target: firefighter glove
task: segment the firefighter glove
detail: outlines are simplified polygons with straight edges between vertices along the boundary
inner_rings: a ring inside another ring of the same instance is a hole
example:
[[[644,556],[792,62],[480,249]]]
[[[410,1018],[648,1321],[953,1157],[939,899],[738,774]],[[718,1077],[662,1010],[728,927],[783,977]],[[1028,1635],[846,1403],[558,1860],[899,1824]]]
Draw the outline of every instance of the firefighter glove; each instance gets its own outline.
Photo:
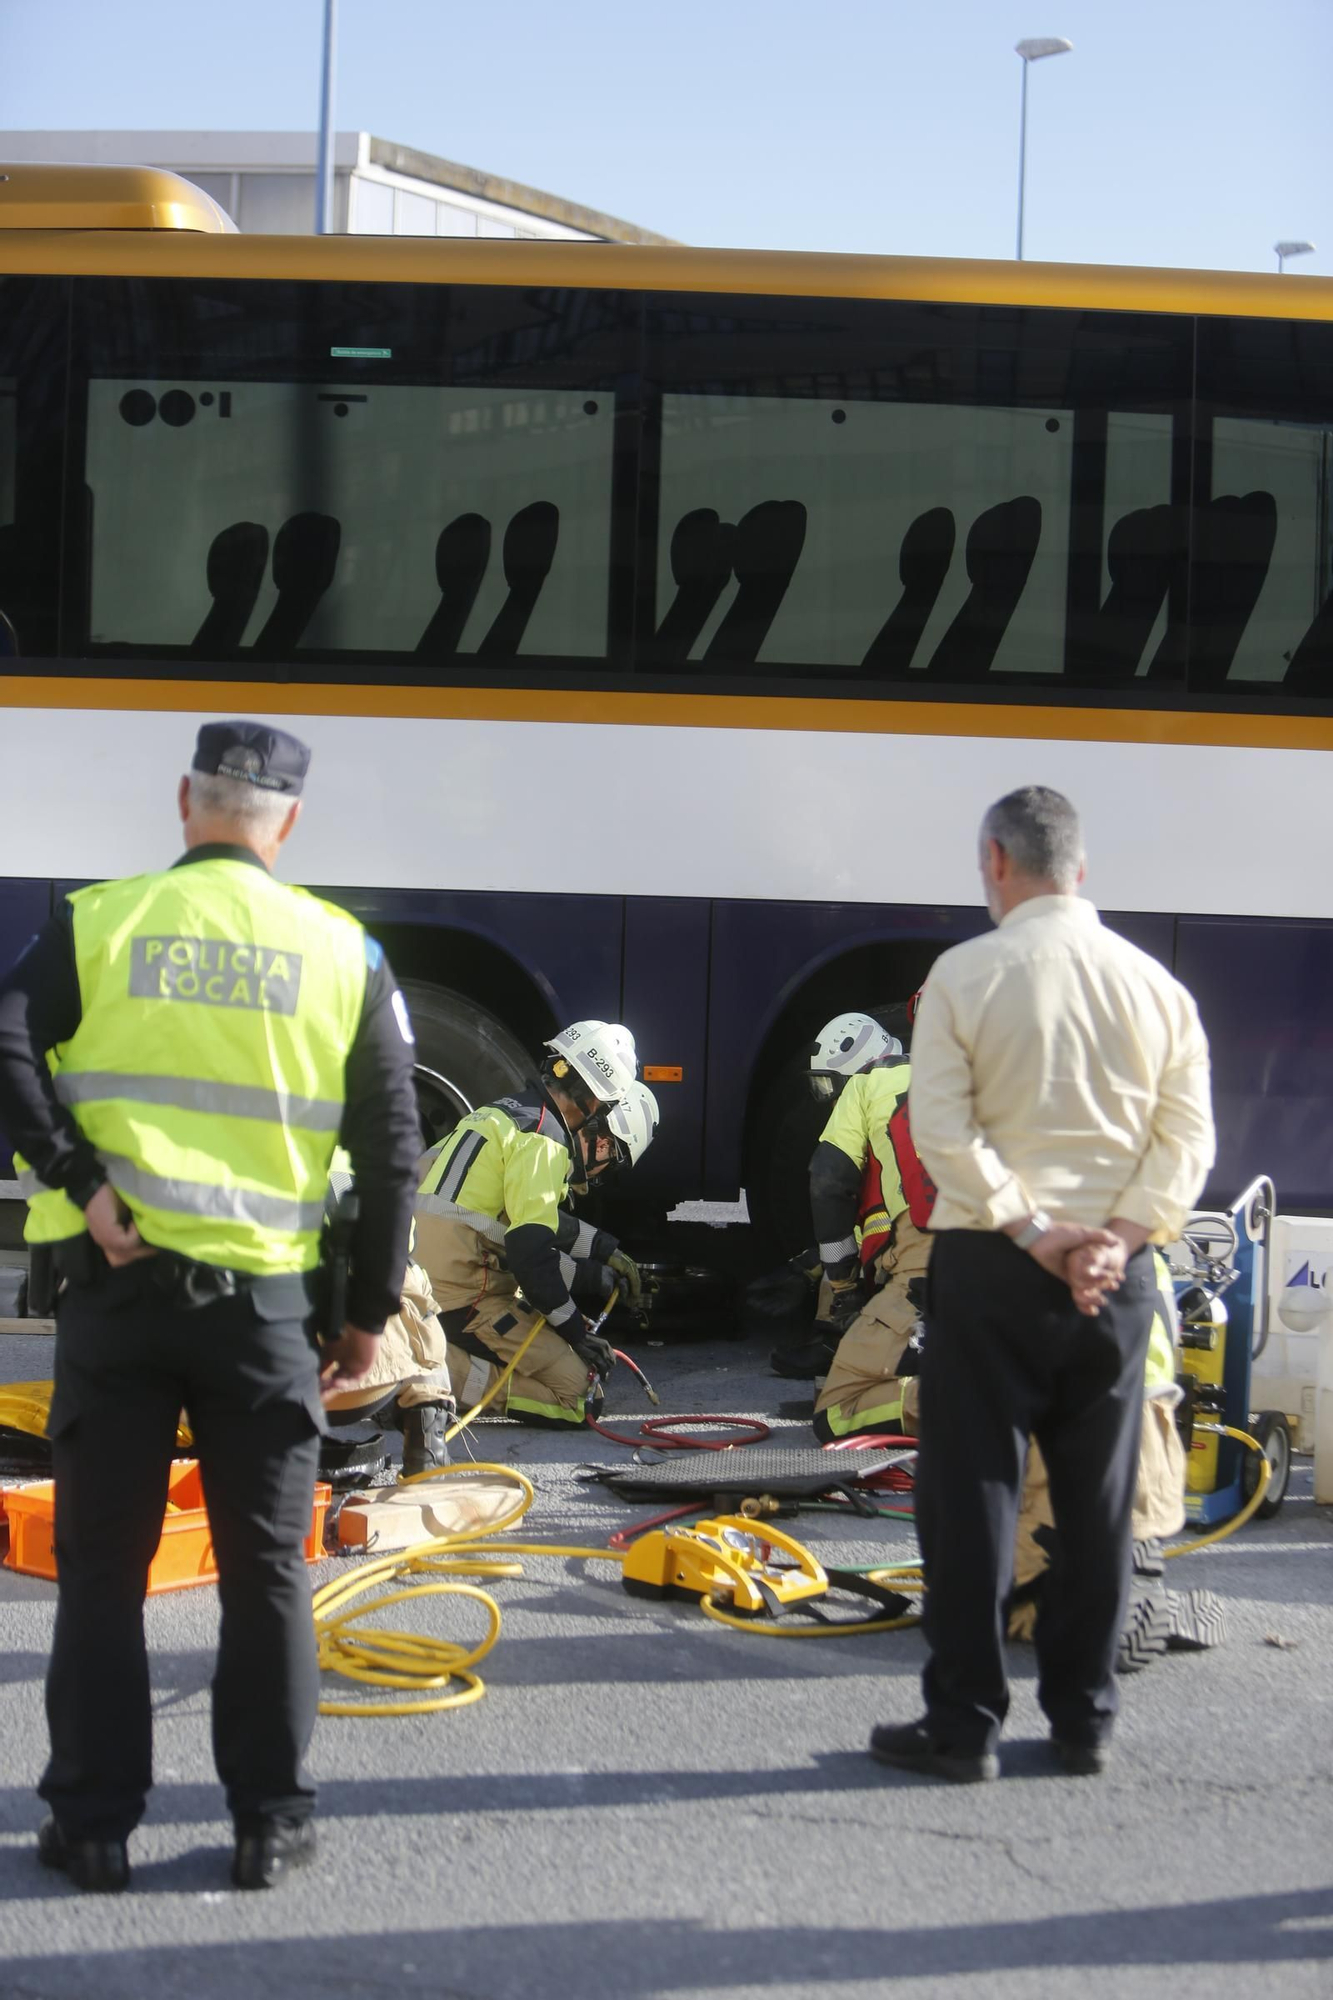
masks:
[[[608,1341],[597,1335],[585,1333],[581,1339],[573,1343],[574,1349],[581,1359],[604,1381],[609,1375],[615,1364],[614,1350]]]
[[[836,1330],[839,1336],[845,1333],[862,1309],[863,1299],[860,1284],[856,1279],[834,1281],[831,1285],[832,1297],[827,1314],[827,1320]]]
[[[622,1282],[622,1289],[629,1305],[637,1305],[642,1296],[643,1287],[638,1265],[622,1250],[617,1247],[606,1260],[609,1267]]]

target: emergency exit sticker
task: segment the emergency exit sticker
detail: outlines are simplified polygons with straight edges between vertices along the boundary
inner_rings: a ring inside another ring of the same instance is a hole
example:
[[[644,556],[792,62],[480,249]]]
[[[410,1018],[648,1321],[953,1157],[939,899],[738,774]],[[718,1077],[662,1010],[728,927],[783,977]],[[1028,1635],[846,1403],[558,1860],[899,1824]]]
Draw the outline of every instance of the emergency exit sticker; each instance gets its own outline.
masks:
[[[351,346],[335,346],[330,349],[331,358],[390,359],[393,351],[388,348],[382,348]]]

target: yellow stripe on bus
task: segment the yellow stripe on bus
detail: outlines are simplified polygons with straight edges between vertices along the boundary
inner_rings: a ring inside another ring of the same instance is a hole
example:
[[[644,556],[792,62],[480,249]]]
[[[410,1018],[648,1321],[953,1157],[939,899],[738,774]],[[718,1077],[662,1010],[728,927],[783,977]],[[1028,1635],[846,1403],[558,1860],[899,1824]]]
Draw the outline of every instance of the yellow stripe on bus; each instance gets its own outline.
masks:
[[[130,275],[181,278],[505,285],[794,297],[898,300],[1106,311],[1217,314],[1314,321],[1333,319],[1333,279],[1263,273],[796,252],[738,251],[647,244],[323,236],[206,235],[185,230],[24,230],[0,232],[0,271],[80,277]]]
[[[1311,750],[1333,750],[1333,717],[1089,707],[688,693],[281,683],[270,681],[155,680],[0,675],[0,708],[32,710],[280,715],[416,720],[448,720],[1020,739]]]

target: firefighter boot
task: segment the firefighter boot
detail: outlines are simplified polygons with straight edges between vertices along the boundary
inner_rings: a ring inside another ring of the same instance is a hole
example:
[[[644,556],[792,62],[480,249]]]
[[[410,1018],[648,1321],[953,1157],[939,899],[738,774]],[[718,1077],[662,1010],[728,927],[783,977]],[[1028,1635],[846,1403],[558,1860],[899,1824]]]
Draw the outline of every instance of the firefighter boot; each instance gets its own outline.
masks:
[[[453,1404],[415,1405],[400,1412],[403,1441],[402,1477],[407,1477],[448,1466],[449,1460],[446,1433],[454,1417]]]

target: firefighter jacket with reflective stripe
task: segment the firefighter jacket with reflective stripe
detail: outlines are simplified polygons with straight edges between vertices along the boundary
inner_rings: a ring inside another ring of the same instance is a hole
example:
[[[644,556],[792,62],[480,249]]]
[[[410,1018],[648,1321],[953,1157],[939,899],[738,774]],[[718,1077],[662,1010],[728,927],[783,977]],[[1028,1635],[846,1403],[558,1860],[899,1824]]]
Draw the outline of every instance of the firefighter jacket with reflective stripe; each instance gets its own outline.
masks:
[[[918,1230],[927,1225],[935,1191],[912,1145],[907,1107],[911,1065],[895,1057],[847,1079],[825,1127],[811,1167],[811,1194],[822,1262],[831,1275],[844,1276],[857,1266],[868,1269],[883,1248],[897,1216],[905,1210]]]
[[[577,1142],[545,1093],[534,1083],[519,1096],[503,1098],[467,1114],[438,1149],[428,1155],[416,1206],[419,1252],[443,1312],[477,1304],[483,1293],[503,1288],[503,1273],[556,1331],[580,1332],[582,1322],[561,1269],[561,1205],[567,1195]]]
[[[1146,1362],[1145,1393],[1148,1398],[1169,1398],[1172,1402],[1179,1401],[1177,1342],[1179,1323],[1178,1305],[1168,1262],[1159,1249],[1153,1248],[1153,1262],[1157,1289],[1154,1316]]]
[[[145,1241],[195,1261],[263,1276],[309,1270],[316,1265],[328,1173],[344,1109],[344,1068],[361,1019],[367,984],[367,940],[355,918],[245,862],[222,858],[74,892],[69,898],[82,1011],[77,1031],[50,1055],[55,1092],[91,1144]],[[59,1242],[85,1230],[84,1216],[63,1193],[43,1187],[20,1161],[20,1180],[29,1196],[28,1241]]]

